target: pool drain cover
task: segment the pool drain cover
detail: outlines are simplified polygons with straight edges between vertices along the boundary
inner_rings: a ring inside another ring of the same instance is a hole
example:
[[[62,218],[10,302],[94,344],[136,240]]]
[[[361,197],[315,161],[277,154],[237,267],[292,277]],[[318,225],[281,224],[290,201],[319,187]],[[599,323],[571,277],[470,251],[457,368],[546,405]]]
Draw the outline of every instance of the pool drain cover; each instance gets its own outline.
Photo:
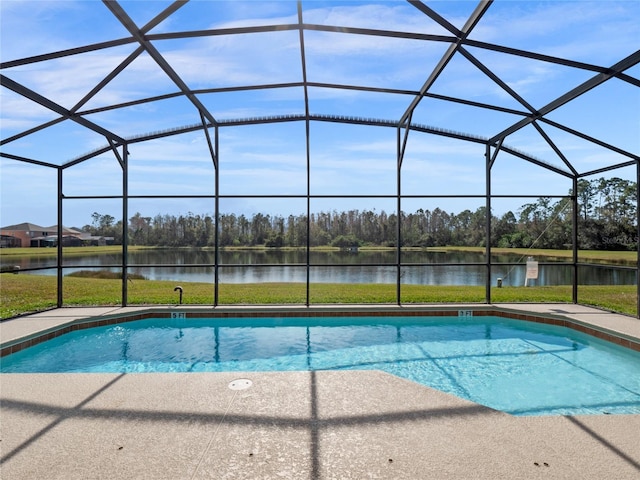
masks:
[[[252,381],[247,379],[238,379],[233,381],[228,385],[229,389],[234,390],[242,390],[250,388],[252,384]]]

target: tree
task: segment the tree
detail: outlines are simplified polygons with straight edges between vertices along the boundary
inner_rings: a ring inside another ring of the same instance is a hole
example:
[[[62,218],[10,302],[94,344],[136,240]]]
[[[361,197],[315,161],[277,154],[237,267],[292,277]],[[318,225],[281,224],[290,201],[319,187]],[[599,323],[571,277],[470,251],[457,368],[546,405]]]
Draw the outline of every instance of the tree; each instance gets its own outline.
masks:
[[[220,246],[230,246],[234,245],[234,241],[239,237],[239,233],[237,229],[237,225],[236,218],[234,214],[221,214],[220,217],[220,221],[219,242]]]
[[[517,231],[517,221],[515,216],[512,211],[508,211],[498,219],[492,229],[492,237],[494,239],[494,245],[504,248],[507,247],[512,247],[515,246],[511,244],[514,239],[512,237]]]
[[[491,226],[491,245],[505,247],[567,248],[572,244],[573,218],[570,199],[565,198],[555,201],[549,197],[542,197],[533,202],[522,205],[515,215],[511,210],[499,218],[492,216],[483,205],[474,211],[467,209],[455,215],[436,207],[433,211],[420,209],[413,213],[388,214],[384,211],[357,210],[322,212],[305,215],[272,216],[259,213],[250,216],[220,213],[217,226],[213,217],[189,212],[185,215],[159,214],[152,218],[136,212],[128,221],[128,234],[131,245],[188,246],[200,247],[215,244],[215,232],[219,231],[218,241],[221,247],[235,245],[306,246],[308,233],[310,246],[343,245],[346,239],[356,238],[358,245],[396,246],[398,239],[397,221],[400,221],[402,246],[426,247],[450,245],[471,246],[485,246],[487,238],[486,229],[488,219]],[[638,189],[636,182],[614,177],[589,180],[581,179],[577,182],[578,234],[578,247],[592,249],[635,249],[637,244],[636,236]],[[111,215],[94,212],[91,216],[91,225],[84,225],[83,230],[95,235],[113,237],[117,243],[122,241],[123,225]]]
[[[151,217],[144,217],[137,211],[129,220],[129,240],[131,245],[148,245],[151,231]]]
[[[592,216],[593,212],[594,193],[595,191],[593,183],[581,178],[577,183],[577,200],[580,218],[586,221],[590,217]],[[569,194],[573,195],[572,190]]]
[[[331,246],[336,247],[343,248],[351,248],[360,246],[360,241],[354,236],[356,235],[340,235],[331,242]]]

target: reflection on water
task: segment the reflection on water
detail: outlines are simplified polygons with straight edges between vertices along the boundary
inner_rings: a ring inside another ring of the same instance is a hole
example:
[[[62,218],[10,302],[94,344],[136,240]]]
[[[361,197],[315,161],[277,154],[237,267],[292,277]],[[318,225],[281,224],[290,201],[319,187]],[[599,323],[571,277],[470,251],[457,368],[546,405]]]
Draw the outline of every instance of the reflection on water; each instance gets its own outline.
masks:
[[[219,278],[221,283],[289,282],[307,282],[306,251],[236,250],[220,252]],[[312,283],[396,283],[398,275],[395,251],[364,251],[353,253],[332,251],[328,252],[309,252],[309,278]],[[438,285],[484,285],[487,268],[483,254],[464,252],[411,251],[402,253],[401,282],[407,284]],[[213,250],[191,249],[155,249],[129,252],[130,272],[140,274],[151,280],[171,280],[189,282],[214,282],[215,254]],[[579,284],[634,285],[636,281],[635,270],[616,270],[612,268],[580,266],[579,271]],[[494,255],[490,284],[495,285],[498,278],[503,278],[503,285],[524,286],[525,270],[525,259],[517,256]],[[90,268],[109,268],[115,271],[122,262],[122,255],[118,254],[94,255],[64,257],[65,273]],[[572,267],[563,265],[540,265],[538,281],[528,284],[549,285],[567,285],[572,283]],[[21,270],[57,266],[55,257],[41,258],[10,259],[7,264],[20,266]],[[36,273],[55,275],[55,268]],[[522,262],[518,266],[503,265],[509,262]],[[540,262],[557,260],[537,258]],[[479,265],[460,265],[465,263],[475,263]]]

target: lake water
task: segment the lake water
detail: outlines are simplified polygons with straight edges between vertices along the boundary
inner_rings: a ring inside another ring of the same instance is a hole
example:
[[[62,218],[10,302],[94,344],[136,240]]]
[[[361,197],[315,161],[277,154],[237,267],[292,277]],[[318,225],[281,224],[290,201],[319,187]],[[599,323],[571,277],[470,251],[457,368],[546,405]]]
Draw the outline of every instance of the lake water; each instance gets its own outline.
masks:
[[[407,284],[438,285],[484,285],[486,276],[484,255],[475,253],[434,251],[410,251],[402,253],[401,282]],[[219,278],[221,283],[287,282],[306,282],[306,251],[248,251],[220,251]],[[396,251],[361,251],[357,253],[341,252],[311,252],[309,274],[311,283],[395,283],[397,279]],[[166,280],[188,282],[213,282],[215,258],[213,250],[193,249],[155,249],[129,253],[130,272],[140,274],[151,280]],[[636,269],[621,270],[606,266],[580,266],[578,283],[600,285],[636,285]],[[492,286],[502,277],[504,285],[524,285],[527,258],[514,255],[494,255],[491,279]],[[117,272],[123,257],[119,254],[68,256],[64,258],[65,274],[84,269],[109,269]],[[571,285],[572,269],[569,265],[552,265],[539,266],[539,279],[529,284],[546,285]],[[52,257],[41,258],[35,257],[16,259],[2,260],[2,267],[18,265],[22,271],[34,268],[48,268],[34,273],[55,275],[56,258]],[[539,262],[559,262],[555,259],[538,257]]]

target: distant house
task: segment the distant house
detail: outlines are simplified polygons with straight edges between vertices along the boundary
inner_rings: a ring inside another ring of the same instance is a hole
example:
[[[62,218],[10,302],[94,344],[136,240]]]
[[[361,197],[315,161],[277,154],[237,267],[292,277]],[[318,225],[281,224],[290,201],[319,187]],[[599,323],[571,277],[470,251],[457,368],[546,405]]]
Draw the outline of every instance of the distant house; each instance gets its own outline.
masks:
[[[58,243],[58,230],[56,225],[49,227],[42,227],[38,225],[26,222],[18,224],[0,228],[0,248],[23,247],[57,247]],[[113,242],[113,237],[93,236],[88,233],[65,227],[62,227],[62,246],[105,245],[109,244]]]
[[[57,234],[57,228],[53,232],[49,229],[35,224],[25,222],[0,228],[0,234],[2,239],[2,243],[0,246],[4,248],[9,247],[31,247],[33,239],[40,239],[45,238],[52,234]],[[39,240],[35,241],[39,244]]]
[[[58,236],[57,225],[43,228],[44,235],[32,237],[30,243],[29,247],[57,247],[58,243]],[[62,227],[62,246],[81,246],[83,243],[81,239],[83,232],[73,229]]]

